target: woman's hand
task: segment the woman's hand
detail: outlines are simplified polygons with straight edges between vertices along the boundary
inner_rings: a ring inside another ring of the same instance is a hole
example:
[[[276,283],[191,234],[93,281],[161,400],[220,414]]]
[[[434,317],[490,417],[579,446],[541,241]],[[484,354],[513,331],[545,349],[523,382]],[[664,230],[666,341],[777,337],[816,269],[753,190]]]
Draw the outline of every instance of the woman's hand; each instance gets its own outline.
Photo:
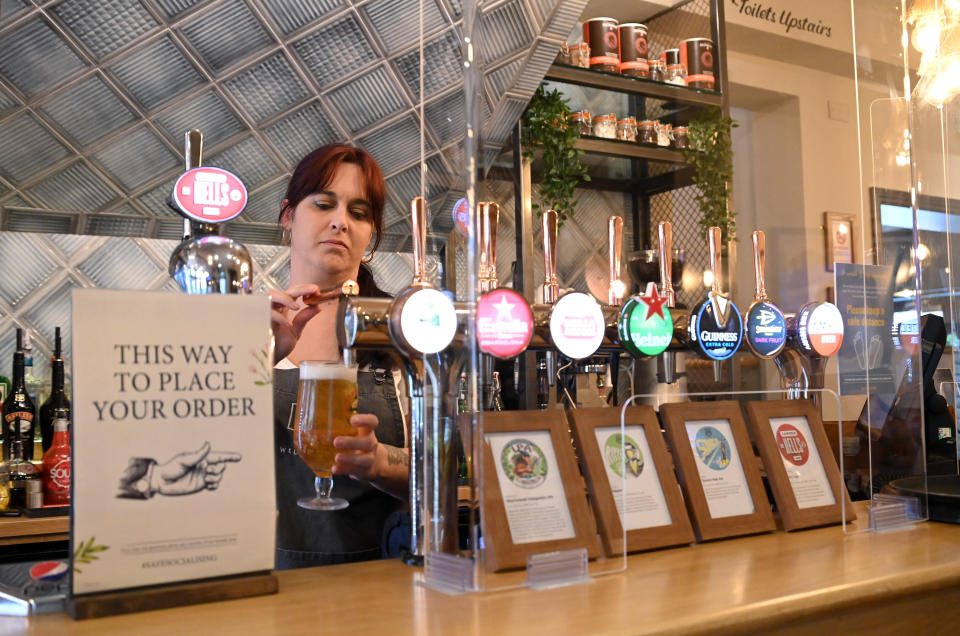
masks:
[[[353,436],[337,436],[333,442],[334,447],[341,451],[335,457],[333,471],[334,475],[348,475],[354,478],[369,482],[379,489],[398,497],[404,498],[408,495],[409,455],[407,450],[378,442],[374,432],[379,422],[374,414],[358,414],[351,417],[350,423],[357,428],[357,434]]]
[[[340,287],[322,292],[316,284],[299,284],[291,287],[285,291],[271,289],[266,290],[271,300],[271,324],[275,341],[274,360],[281,360],[287,357],[296,345],[305,326],[319,312],[318,303],[328,299],[337,297],[340,293]]]

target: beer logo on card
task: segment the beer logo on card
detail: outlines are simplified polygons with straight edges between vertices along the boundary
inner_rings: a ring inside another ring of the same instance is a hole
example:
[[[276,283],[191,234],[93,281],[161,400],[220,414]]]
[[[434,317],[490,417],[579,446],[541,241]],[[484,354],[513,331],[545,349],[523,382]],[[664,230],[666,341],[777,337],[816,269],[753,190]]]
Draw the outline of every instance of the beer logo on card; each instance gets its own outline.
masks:
[[[794,426],[789,424],[784,424],[779,426],[776,432],[776,440],[780,453],[785,460],[796,466],[803,466],[809,460],[809,445],[801,431]]]
[[[641,475],[645,464],[644,456],[638,444],[628,436],[617,433],[609,436],[606,441],[603,450],[605,462],[617,476],[621,477],[627,476],[637,478]]]
[[[539,486],[545,481],[548,471],[546,457],[538,445],[526,439],[518,438],[507,443],[503,449],[500,457],[501,467],[507,477],[516,485],[523,488],[533,489]]]
[[[696,433],[694,444],[695,451],[700,459],[708,468],[718,471],[727,468],[731,460],[731,446],[723,434],[717,429],[711,426],[704,426]]]

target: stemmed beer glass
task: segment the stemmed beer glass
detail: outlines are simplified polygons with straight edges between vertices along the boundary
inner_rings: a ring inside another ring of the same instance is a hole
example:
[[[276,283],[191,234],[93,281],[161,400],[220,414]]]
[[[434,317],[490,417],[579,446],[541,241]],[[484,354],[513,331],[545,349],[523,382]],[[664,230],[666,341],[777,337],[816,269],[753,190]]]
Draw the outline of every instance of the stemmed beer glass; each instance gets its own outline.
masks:
[[[301,361],[299,371],[299,384],[297,400],[297,420],[293,435],[293,443],[298,454],[315,473],[316,496],[300,498],[297,503],[302,508],[327,511],[339,510],[349,507],[349,502],[341,498],[332,497],[333,480],[332,471],[337,450],[333,445],[333,439],[338,436],[353,436],[356,430],[349,422],[350,417],[357,412],[357,368],[355,364],[323,361]]]

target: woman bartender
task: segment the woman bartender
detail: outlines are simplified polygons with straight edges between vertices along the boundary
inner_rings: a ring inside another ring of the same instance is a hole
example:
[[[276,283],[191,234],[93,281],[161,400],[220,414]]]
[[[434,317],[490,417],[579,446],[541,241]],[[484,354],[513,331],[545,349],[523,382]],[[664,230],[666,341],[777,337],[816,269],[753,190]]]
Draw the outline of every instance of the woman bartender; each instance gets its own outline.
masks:
[[[409,458],[402,416],[388,361],[360,359],[358,378],[359,413],[351,418],[357,435],[335,437],[334,495],[349,500],[349,508],[329,513],[298,508],[296,499],[313,494],[314,474],[294,451],[290,428],[297,394],[299,363],[305,360],[338,360],[341,356],[336,337],[335,321],[339,288],[346,279],[358,281],[363,296],[385,296],[364,264],[379,242],[383,219],[385,187],[380,167],[367,152],[347,145],[335,144],[318,148],[303,158],[293,173],[281,207],[280,224],[290,237],[290,286],[286,291],[268,290],[272,303],[272,326],[275,338],[274,415],[277,444],[276,468],[279,517],[277,533],[277,569],[340,563],[379,558],[384,524],[390,514],[401,507],[407,493]]]

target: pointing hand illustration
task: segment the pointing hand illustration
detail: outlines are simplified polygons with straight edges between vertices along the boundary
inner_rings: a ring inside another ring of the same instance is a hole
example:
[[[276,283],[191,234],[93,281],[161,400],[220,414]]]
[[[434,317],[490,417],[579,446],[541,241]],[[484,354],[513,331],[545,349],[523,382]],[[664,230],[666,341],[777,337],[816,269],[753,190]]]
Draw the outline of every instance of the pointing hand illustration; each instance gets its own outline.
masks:
[[[238,462],[241,458],[240,453],[211,451],[210,442],[205,442],[199,450],[179,453],[164,464],[156,467],[151,478],[151,489],[165,495],[185,495],[195,493],[203,489],[214,490],[218,487],[228,462]]]
[[[176,454],[165,463],[161,464],[154,459],[144,458],[132,458],[120,478],[118,498],[148,499],[157,494],[171,496],[190,495],[205,490],[217,490],[228,463],[236,463],[241,461],[242,457],[240,453],[224,451],[212,451],[210,442],[206,442],[196,451],[187,451]]]

